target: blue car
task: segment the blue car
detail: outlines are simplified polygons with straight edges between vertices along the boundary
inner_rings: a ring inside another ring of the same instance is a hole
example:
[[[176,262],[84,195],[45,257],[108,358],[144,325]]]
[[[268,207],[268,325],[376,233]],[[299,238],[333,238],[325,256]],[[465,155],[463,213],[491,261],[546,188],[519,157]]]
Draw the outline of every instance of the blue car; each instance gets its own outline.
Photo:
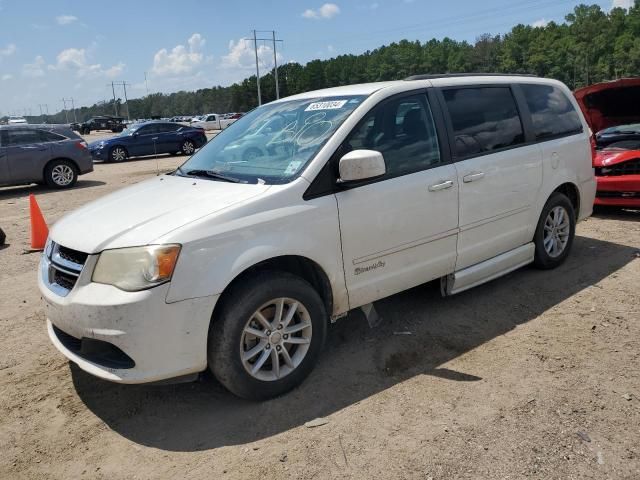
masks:
[[[186,155],[191,155],[199,148],[206,144],[207,139],[203,129],[167,122],[145,122],[130,127],[114,137],[104,140],[93,142],[89,145],[89,150],[94,160],[101,160],[111,162],[120,162],[132,157],[168,153],[173,154],[182,153]]]

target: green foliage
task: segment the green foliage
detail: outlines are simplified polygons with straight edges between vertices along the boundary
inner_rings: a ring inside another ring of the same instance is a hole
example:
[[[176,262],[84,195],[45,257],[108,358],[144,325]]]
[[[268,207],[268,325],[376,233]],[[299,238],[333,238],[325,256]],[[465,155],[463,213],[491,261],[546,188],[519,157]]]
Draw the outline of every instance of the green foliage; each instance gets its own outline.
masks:
[[[640,0],[635,0],[635,6],[627,11],[618,7],[606,13],[597,5],[580,5],[567,15],[563,24],[550,23],[543,27],[518,24],[503,36],[480,35],[474,44],[449,38],[440,40],[432,39],[425,42],[403,40],[359,55],[343,55],[327,60],[313,60],[303,66],[297,63],[284,64],[278,68],[281,97],[311,90],[348,84],[401,79],[417,73],[485,72],[526,73],[559,79],[574,89],[593,83],[623,77],[640,75]],[[256,77],[252,76],[228,87],[211,87],[192,92],[183,91],[170,94],[154,94],[129,101],[131,118],[165,117],[213,112],[247,111],[257,106]],[[113,102],[78,109],[78,120],[84,120],[94,115],[114,114]],[[275,80],[273,71],[261,78],[262,102],[275,101]],[[64,111],[49,117],[49,122],[65,122]],[[126,116],[126,106],[118,104],[119,115]],[[29,121],[40,121],[39,116]]]

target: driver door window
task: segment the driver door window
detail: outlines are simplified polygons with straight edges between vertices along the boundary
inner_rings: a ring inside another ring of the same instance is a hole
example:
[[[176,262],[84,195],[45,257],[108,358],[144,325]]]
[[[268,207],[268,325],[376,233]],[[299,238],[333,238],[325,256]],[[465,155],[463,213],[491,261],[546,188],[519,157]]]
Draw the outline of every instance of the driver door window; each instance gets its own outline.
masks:
[[[378,151],[384,155],[388,178],[415,172],[429,168],[441,162],[440,151],[433,117],[424,95],[414,95],[385,102],[376,107],[365,117],[351,134],[346,143],[347,151],[358,149],[366,149]]]

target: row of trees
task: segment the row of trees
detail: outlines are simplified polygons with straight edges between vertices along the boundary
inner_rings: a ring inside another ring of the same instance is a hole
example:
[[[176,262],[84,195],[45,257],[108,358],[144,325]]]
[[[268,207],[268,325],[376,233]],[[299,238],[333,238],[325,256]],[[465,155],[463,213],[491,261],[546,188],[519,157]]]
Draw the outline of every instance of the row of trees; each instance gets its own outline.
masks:
[[[480,35],[474,44],[447,38],[440,40],[432,39],[425,42],[404,40],[358,55],[343,55],[327,60],[314,60],[304,65],[289,63],[278,68],[281,96],[338,85],[399,79],[419,73],[479,72],[528,73],[561,80],[574,89],[589,84],[616,78],[640,75],[640,0],[635,0],[635,6],[627,10],[616,7],[607,13],[596,5],[579,5],[559,24],[551,22],[541,28],[519,24],[504,35]],[[182,91],[170,94],[154,94],[129,101],[130,118],[146,118],[212,112],[247,111],[257,106],[256,89],[256,78],[253,76],[231,86],[206,88],[191,92]],[[78,117],[84,119],[94,115],[114,113],[114,106],[112,102],[79,109]],[[264,103],[276,99],[273,71],[261,78],[262,95]],[[64,111],[49,117],[49,122],[65,122]],[[126,106],[119,105],[119,112],[126,112]]]

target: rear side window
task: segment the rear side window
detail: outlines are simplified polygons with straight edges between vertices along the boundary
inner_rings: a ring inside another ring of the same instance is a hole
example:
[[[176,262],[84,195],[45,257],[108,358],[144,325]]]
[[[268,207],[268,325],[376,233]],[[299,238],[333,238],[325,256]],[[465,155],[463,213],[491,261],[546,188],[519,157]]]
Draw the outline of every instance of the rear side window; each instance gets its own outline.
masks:
[[[52,132],[42,130],[38,130],[39,133],[41,141],[46,142],[55,142],[67,139],[63,136]]]
[[[158,125],[158,133],[161,133],[174,132],[181,128],[183,126],[176,124],[162,124]]]
[[[8,131],[8,140],[7,145],[10,146],[25,145],[37,143],[41,142],[38,130],[32,129],[12,129]]]
[[[458,158],[487,153],[524,143],[524,133],[515,100],[509,87],[463,87],[443,90],[443,93],[451,120],[455,141],[454,154]]]
[[[582,132],[582,126],[578,114],[572,104],[564,93],[558,88],[548,85],[541,85],[523,84],[521,87],[531,114],[535,136],[537,140],[548,138],[574,134]]]

